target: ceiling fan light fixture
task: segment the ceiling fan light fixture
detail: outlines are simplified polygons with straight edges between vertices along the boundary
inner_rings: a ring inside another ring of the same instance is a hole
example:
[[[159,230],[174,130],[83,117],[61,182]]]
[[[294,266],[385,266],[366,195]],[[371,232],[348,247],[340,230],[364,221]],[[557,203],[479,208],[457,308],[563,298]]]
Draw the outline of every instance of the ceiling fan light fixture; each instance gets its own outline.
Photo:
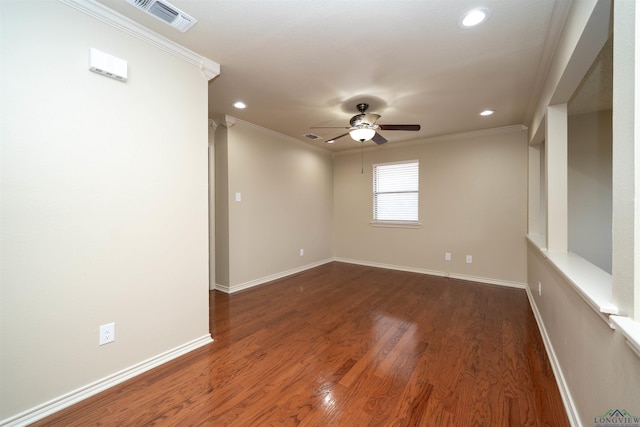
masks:
[[[321,126],[315,128],[328,128],[349,129],[349,131],[325,141],[326,143],[330,144],[334,142],[338,139],[349,135],[353,140],[361,142],[372,140],[375,144],[380,145],[389,141],[377,131],[379,130],[386,131],[420,131],[420,124],[377,124],[377,120],[381,117],[379,114],[369,113],[365,113],[369,106],[367,103],[361,103],[356,106],[360,113],[350,119],[350,127],[333,127]]]
[[[362,142],[367,141],[371,139],[375,136],[376,132],[374,129],[364,127],[362,128],[358,128],[350,131],[349,133],[352,139],[356,141]]]
[[[462,28],[469,28],[474,27],[478,25],[487,20],[490,14],[490,10],[486,8],[476,8],[468,11],[460,17],[458,24]]]

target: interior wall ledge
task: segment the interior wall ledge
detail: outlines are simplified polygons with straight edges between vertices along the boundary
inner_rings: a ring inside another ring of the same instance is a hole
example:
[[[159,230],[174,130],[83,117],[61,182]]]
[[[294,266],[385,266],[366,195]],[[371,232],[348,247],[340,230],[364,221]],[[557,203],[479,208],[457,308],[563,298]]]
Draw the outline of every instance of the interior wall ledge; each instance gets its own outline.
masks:
[[[640,358],[640,323],[628,317],[612,315],[610,318],[615,329],[620,331],[624,335],[627,344],[634,353]]]
[[[212,60],[202,56],[152,31],[147,28],[94,0],[59,0],[59,1],[109,25],[122,31],[138,39],[148,43],[162,50],[199,68],[207,80],[211,80],[220,74],[220,65]]]
[[[603,270],[576,254],[571,252],[550,251],[546,248],[542,248],[532,235],[527,235],[527,242],[557,271],[578,294],[610,328],[615,329],[611,319],[612,315],[619,315],[619,310],[612,299],[612,275]]]

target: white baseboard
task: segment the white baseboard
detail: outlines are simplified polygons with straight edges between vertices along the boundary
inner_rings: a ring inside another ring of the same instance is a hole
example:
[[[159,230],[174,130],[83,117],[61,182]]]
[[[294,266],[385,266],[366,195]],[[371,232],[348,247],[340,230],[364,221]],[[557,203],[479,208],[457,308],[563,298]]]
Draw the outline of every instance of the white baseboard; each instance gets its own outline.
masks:
[[[334,260],[335,261],[380,268],[431,275],[481,283],[508,287],[522,289],[526,289],[526,283],[513,282],[496,279],[465,275],[440,271],[424,269],[402,266],[380,263],[336,257]]]
[[[240,284],[231,286],[216,284],[214,289],[229,294],[254,287],[310,269],[333,261],[401,271],[418,273],[442,277],[447,277],[462,280],[521,289],[526,289],[526,284],[482,277],[464,275],[460,274],[403,266],[351,259],[345,258],[335,257],[317,262],[250,281]]]
[[[334,259],[330,258],[316,262],[278,273],[273,274],[243,283],[237,285],[229,286],[217,284],[215,285],[215,289],[229,294],[254,287],[263,284],[301,272],[334,261]]]
[[[82,387],[4,420],[0,420],[0,426],[26,426],[94,395],[181,356],[200,347],[210,344],[213,340],[210,334],[201,337],[139,363]]]
[[[486,284],[507,287],[521,289],[526,289],[526,283],[515,282],[489,278],[451,273],[447,277],[463,280],[476,282]]]
[[[422,274],[426,274],[435,276],[446,277],[446,273],[440,271],[421,269],[410,267],[387,264],[353,259],[336,257],[333,260],[337,262],[341,262],[346,263],[366,266],[394,270],[417,273]]]
[[[526,285],[526,290],[527,296],[545,347],[546,352],[550,362],[569,421],[571,426],[578,427],[581,425],[579,420],[578,413],[572,398],[567,384],[561,369],[550,339],[532,293],[530,287]]]

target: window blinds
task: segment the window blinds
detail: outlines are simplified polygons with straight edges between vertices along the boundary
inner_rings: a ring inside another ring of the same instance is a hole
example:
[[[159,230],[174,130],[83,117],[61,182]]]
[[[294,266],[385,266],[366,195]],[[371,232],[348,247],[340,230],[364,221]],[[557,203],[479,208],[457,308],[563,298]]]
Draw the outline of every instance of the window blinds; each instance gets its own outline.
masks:
[[[419,161],[412,161],[410,162],[380,164],[374,165],[374,221],[397,221],[418,222],[418,203]]]

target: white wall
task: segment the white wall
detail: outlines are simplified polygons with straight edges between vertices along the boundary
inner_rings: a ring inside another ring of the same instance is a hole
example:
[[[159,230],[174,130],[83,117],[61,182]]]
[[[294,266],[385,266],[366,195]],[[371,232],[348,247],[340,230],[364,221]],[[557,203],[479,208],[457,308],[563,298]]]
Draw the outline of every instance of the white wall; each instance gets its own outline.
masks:
[[[218,252],[217,267],[220,273],[217,278],[220,289],[231,292],[263,281],[273,276],[329,260],[332,256],[332,210],[333,174],[332,159],[329,152],[317,149],[277,133],[238,120],[231,126],[216,131],[216,161],[221,169],[217,183],[221,198],[226,197],[218,206],[221,227],[227,227],[219,232],[222,239],[228,232],[228,259]],[[236,193],[241,193],[241,202],[235,201]],[[304,256],[299,255],[300,249],[304,249]],[[227,244],[221,240],[222,247]]]
[[[385,265],[442,274],[453,274],[472,279],[521,285],[526,281],[525,255],[526,211],[527,202],[526,187],[527,155],[526,134],[517,127],[486,132],[471,133],[430,141],[417,141],[404,145],[389,144],[364,151],[364,174],[361,173],[361,152],[358,150],[336,155],[334,186],[335,255],[339,258],[365,263]],[[373,202],[372,164],[416,159],[420,162],[419,228],[391,228],[371,226]],[[465,255],[473,255],[473,264],[466,264]],[[452,252],[452,261],[445,261],[445,252]]]
[[[207,82],[198,68],[61,3],[48,1],[1,1],[0,20],[2,63],[1,198],[1,288],[0,419],[4,419],[198,339],[208,341],[207,117]],[[123,83],[88,71],[88,48],[93,47],[128,61],[129,82]],[[98,326],[115,321],[116,342],[98,347]]]

